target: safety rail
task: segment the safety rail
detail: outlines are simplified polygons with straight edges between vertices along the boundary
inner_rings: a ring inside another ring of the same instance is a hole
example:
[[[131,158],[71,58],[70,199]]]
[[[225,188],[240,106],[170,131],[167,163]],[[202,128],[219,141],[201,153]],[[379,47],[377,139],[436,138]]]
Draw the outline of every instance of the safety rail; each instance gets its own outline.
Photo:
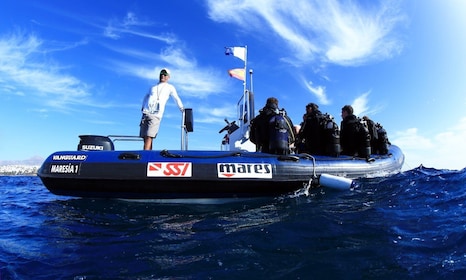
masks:
[[[110,135],[106,136],[94,135],[79,135],[80,141],[78,145],[78,150],[94,150],[98,151],[103,150],[114,150],[114,142],[121,141],[144,141],[140,136],[128,135]],[[182,111],[181,140],[181,150],[188,150],[188,142],[187,140],[188,132],[193,132],[193,120],[192,109],[189,108]]]

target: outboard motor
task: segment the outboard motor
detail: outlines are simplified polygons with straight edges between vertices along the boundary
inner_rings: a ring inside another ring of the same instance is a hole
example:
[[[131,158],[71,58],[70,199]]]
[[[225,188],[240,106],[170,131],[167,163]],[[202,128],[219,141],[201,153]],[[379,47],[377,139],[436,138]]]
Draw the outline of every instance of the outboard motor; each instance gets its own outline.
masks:
[[[91,135],[79,135],[80,141],[78,145],[78,151],[95,151],[114,150],[114,145],[112,141],[109,137],[105,136]]]

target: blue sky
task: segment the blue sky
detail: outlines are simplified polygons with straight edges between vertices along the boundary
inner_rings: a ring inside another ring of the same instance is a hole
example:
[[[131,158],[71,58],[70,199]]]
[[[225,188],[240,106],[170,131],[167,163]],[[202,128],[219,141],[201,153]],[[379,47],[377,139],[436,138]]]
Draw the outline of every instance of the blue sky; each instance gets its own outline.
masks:
[[[406,155],[405,170],[422,165],[443,169],[461,169],[466,167],[466,78],[466,2],[461,0],[362,1],[283,1],[279,0],[113,1],[50,1],[3,0],[0,6],[0,160],[21,160],[33,157],[45,157],[57,150],[76,150],[80,134],[117,135],[138,135],[142,97],[156,80],[161,68],[168,67],[172,74],[171,80],[187,108],[194,108],[194,132],[189,134],[189,150],[208,149],[219,150],[222,137],[218,132],[225,124],[223,118],[233,120],[236,116],[236,105],[243,87],[241,81],[228,76],[227,70],[244,66],[236,57],[224,55],[224,46],[248,46],[248,69],[253,69],[256,110],[262,107],[267,97],[276,96],[296,124],[300,122],[306,103],[319,103],[321,111],[330,113],[340,122],[341,106],[351,104],[359,116],[367,115],[384,126],[392,143],[401,147]],[[169,100],[159,135],[154,142],[154,149],[179,149],[181,116],[174,101]],[[141,149],[143,142],[117,143],[117,148]]]

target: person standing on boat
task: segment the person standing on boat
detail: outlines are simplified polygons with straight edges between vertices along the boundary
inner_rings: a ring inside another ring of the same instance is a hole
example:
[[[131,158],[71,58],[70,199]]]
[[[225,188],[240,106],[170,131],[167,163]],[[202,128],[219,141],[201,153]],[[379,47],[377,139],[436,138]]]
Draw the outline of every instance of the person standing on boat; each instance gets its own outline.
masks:
[[[157,136],[165,108],[166,103],[170,96],[175,100],[181,112],[183,112],[184,108],[181,99],[180,99],[174,86],[168,83],[170,76],[170,71],[165,68],[160,71],[159,79],[159,83],[151,88],[147,94],[144,97],[142,105],[142,118],[140,124],[140,137],[144,139],[144,150],[152,150],[152,145],[153,139]]]

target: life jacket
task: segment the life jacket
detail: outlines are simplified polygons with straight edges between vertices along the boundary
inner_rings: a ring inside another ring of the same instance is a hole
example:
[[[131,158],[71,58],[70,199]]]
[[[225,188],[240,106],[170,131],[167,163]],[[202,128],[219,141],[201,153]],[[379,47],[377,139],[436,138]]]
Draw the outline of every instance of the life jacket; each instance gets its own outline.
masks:
[[[276,114],[271,117],[268,122],[269,142],[269,152],[276,154],[289,154],[289,142],[290,136],[289,134],[287,121],[282,114]]]

